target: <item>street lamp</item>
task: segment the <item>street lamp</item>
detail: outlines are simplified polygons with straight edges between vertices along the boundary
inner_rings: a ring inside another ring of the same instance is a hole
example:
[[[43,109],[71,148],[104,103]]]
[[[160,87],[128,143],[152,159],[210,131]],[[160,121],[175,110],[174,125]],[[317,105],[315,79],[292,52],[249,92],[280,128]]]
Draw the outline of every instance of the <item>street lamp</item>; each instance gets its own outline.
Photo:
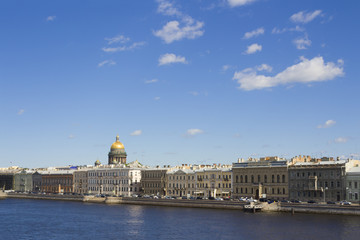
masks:
[[[322,188],[322,190],[324,194],[324,203],[326,203],[325,197],[326,191],[327,189],[328,191],[328,187],[324,187],[326,188]]]

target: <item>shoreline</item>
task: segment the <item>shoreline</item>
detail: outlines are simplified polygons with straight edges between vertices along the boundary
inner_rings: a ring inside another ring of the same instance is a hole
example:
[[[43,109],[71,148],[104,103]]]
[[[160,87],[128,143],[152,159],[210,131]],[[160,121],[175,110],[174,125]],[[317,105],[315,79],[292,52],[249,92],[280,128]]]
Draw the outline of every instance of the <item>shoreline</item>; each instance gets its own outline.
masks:
[[[244,205],[248,204],[244,202],[232,201],[199,200],[167,199],[158,199],[113,197],[106,197],[106,198],[91,196],[65,195],[44,195],[18,194],[14,193],[0,196],[0,198],[13,198],[26,199],[45,200],[68,201],[74,201],[88,203],[115,204],[143,205],[152,206],[178,207],[195,208],[221,209],[234,210],[240,210],[245,211]],[[321,205],[315,204],[311,204],[271,203],[273,204],[262,203],[262,208],[260,212],[287,212],[293,214],[299,213],[322,214],[343,215],[360,216],[360,206]]]

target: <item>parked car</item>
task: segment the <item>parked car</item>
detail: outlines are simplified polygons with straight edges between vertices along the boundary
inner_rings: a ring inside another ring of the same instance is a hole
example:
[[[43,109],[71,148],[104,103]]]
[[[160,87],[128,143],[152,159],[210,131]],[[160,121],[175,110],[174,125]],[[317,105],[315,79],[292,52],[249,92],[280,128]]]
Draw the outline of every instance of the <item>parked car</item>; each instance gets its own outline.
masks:
[[[336,204],[336,202],[332,201],[327,201],[327,204]]]
[[[215,198],[214,197],[210,197],[207,199],[211,200],[215,200]]]
[[[313,204],[315,204],[317,202],[313,200],[309,200],[308,203]]]
[[[195,198],[199,200],[200,200],[204,199],[203,198],[199,196],[197,197]]]
[[[182,196],[182,199],[188,199],[187,196]]]
[[[301,201],[299,200],[291,200],[291,203],[301,203]]]
[[[223,201],[224,199],[220,197],[215,199],[215,200],[219,201]]]
[[[351,205],[351,202],[346,201],[342,201],[341,200],[340,205]]]

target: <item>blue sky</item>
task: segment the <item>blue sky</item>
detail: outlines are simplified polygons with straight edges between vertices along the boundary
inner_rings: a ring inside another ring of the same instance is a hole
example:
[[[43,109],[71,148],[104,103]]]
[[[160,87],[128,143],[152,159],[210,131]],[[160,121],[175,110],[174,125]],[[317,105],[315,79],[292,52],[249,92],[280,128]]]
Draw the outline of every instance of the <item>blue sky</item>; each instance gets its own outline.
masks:
[[[128,153],[128,161],[138,160],[147,165],[156,165],[190,163],[205,164],[234,162],[239,158],[275,155],[290,158],[296,155],[358,157],[360,153],[359,74],[358,59],[359,49],[358,12],[360,5],[357,1],[303,1],[247,0],[139,1],[95,1],[1,1],[0,6],[0,166],[45,167],[49,166],[93,164],[96,159],[106,163],[109,149],[118,134]]]

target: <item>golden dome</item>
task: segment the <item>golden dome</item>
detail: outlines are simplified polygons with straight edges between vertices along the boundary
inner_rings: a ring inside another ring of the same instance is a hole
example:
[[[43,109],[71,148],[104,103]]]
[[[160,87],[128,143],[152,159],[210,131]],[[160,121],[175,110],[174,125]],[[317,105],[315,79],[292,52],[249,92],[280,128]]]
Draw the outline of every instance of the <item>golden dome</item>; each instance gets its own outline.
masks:
[[[119,141],[119,137],[117,134],[116,139],[116,140],[111,146],[111,150],[122,149],[124,149],[124,145]]]

